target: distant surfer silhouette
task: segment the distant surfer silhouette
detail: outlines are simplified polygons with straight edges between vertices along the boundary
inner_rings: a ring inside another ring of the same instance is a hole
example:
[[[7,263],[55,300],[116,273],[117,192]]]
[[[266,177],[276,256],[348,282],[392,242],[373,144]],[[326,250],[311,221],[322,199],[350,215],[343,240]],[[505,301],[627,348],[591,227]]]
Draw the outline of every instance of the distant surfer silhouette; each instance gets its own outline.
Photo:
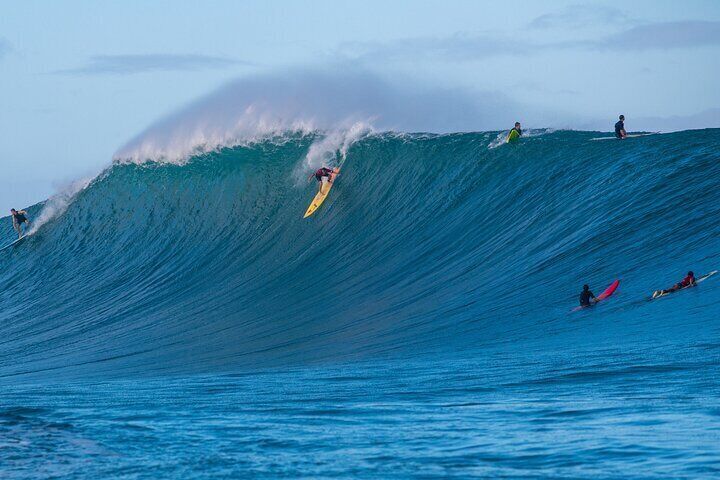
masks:
[[[18,238],[21,238],[23,236],[22,225],[24,222],[26,225],[26,231],[30,224],[30,223],[27,217],[27,212],[23,210],[17,211],[15,208],[11,209],[11,214],[13,222],[13,226],[18,234]]]
[[[619,116],[619,120],[615,125],[615,134],[618,139],[623,139],[627,137],[627,133],[624,126],[624,122],[625,118],[623,114]]]

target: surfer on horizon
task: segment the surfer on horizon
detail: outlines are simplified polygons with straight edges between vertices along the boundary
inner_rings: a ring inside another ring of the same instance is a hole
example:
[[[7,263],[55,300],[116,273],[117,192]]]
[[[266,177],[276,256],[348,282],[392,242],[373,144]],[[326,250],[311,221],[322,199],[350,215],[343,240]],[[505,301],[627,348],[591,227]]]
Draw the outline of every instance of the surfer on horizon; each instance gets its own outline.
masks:
[[[27,217],[27,212],[23,210],[18,211],[12,207],[11,214],[13,222],[13,226],[18,234],[18,238],[22,238],[23,234],[22,229],[22,224],[25,223],[26,225],[26,231],[30,224],[30,223]]]
[[[654,292],[653,297],[654,298],[658,296],[663,295],[677,291],[688,287],[698,285],[694,275],[693,271],[689,271],[684,279],[670,288],[665,290],[661,290]]]
[[[619,120],[615,125],[615,134],[618,139],[623,139],[627,137],[627,133],[625,129],[624,124],[624,123],[625,118],[623,114],[619,115]]]
[[[508,142],[522,135],[522,131],[520,122],[515,122],[514,127],[510,130],[508,134],[507,139]],[[515,132],[517,133],[512,133]]]
[[[579,297],[580,305],[582,307],[587,307],[591,306],[591,299],[596,302],[598,301],[594,294],[589,290],[589,285],[585,284],[581,293]]]
[[[332,174],[339,174],[339,169],[331,169],[326,167],[322,167],[314,173],[309,176],[307,180],[311,180],[314,176],[319,183],[319,192],[321,192],[324,185],[329,182],[332,183]]]

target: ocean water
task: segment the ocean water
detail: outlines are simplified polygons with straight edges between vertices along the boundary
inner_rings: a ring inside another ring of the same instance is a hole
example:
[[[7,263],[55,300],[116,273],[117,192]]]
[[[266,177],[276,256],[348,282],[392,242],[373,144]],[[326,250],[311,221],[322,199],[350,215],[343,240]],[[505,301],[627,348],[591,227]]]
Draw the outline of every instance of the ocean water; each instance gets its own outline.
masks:
[[[117,162],[82,188],[29,209],[31,217],[42,219],[34,233],[0,257],[0,472],[3,478],[470,478],[718,478],[720,472],[720,274],[693,288],[650,302],[651,291],[673,285],[691,269],[698,275],[720,268],[720,131],[711,129],[605,142],[591,141],[599,132],[539,131],[510,146],[497,141],[498,133],[417,134],[365,133],[328,150],[324,133],[291,134],[203,153],[181,162]],[[306,180],[308,162],[321,145],[325,162],[343,169],[326,203],[309,219],[301,218],[317,187]],[[615,279],[621,280],[617,293],[593,308],[571,313],[584,282],[598,294]],[[0,234],[4,245],[13,241],[11,222],[5,217]]]

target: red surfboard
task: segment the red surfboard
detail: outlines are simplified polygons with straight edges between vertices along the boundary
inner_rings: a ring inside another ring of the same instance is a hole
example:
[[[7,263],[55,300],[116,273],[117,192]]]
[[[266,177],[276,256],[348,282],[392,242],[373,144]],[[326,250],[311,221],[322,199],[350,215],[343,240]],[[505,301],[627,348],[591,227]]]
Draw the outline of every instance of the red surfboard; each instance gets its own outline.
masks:
[[[605,291],[597,297],[597,300],[600,301],[605,299],[611,296],[619,286],[619,280],[616,280],[612,283],[611,283]]]
[[[596,297],[596,299],[598,302],[606,299],[614,293],[618,287],[620,282],[619,280],[615,280],[615,281],[611,283],[603,293]],[[572,310],[574,311],[580,310],[587,307],[579,306],[575,308]],[[592,306],[593,304],[589,305]]]

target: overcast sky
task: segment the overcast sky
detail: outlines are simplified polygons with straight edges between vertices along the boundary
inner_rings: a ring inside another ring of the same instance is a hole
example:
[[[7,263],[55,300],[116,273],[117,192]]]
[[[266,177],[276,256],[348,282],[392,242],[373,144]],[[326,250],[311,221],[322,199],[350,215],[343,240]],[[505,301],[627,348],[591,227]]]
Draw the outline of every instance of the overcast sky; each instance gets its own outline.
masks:
[[[385,95],[374,94],[374,102],[419,85],[442,92],[456,104],[460,95],[490,105],[479,121],[448,121],[447,129],[506,128],[503,105],[531,127],[594,128],[609,130],[618,113],[626,114],[628,127],[674,129],[720,126],[720,1],[549,2],[453,1],[211,1],[196,2],[156,1],[28,1],[4,3],[0,20],[0,163],[3,173],[0,183],[0,210],[24,207],[47,197],[64,182],[95,172],[109,163],[116,151],[159,119],[201,97],[233,84],[242,89],[242,78],[273,74],[278,87],[278,72],[343,70],[344,82],[354,70],[361,72],[348,84],[363,88],[363,79],[375,85],[392,85]],[[440,122],[408,123],[443,130]],[[413,115],[426,110],[414,108]]]

